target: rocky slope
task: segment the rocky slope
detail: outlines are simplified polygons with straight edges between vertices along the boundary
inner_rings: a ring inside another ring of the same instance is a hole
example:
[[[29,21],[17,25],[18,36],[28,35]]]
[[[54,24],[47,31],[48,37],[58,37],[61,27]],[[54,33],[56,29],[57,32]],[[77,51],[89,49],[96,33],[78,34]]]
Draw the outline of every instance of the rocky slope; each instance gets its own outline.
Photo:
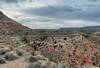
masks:
[[[0,11],[0,31],[7,32],[17,31],[20,30],[29,30],[31,29],[27,27],[22,25],[23,24],[18,23],[5,15],[6,14],[2,14],[4,13]]]
[[[69,37],[65,36],[67,37],[63,36],[53,37],[48,37],[47,39],[40,41],[42,42],[36,41],[37,47],[38,49],[40,46],[40,49],[42,53],[42,55],[43,55],[48,58],[50,58],[48,59],[54,62],[57,63],[61,62],[59,63],[66,63],[70,65],[70,67],[68,68],[93,68],[90,66],[95,66],[99,67],[100,65],[100,61],[99,56],[100,58],[100,53],[99,53],[100,51],[94,47],[95,45],[94,43],[85,38],[81,35],[76,35],[78,36],[71,37],[67,36]],[[88,67],[89,66],[91,67]]]

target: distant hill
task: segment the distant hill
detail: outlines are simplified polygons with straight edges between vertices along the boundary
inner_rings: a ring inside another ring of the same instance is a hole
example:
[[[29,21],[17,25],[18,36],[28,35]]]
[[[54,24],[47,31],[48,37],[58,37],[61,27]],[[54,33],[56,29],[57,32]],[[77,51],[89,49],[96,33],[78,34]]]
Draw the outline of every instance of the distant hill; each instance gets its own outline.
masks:
[[[100,29],[100,26],[88,26],[86,27],[83,28],[90,29]]]
[[[22,24],[19,23],[6,16],[3,12],[0,11],[0,32],[12,32],[22,30],[29,30],[31,29],[27,27],[22,25]]]
[[[58,30],[63,31],[100,31],[100,26],[85,26],[87,27],[82,27],[70,28],[61,28]]]

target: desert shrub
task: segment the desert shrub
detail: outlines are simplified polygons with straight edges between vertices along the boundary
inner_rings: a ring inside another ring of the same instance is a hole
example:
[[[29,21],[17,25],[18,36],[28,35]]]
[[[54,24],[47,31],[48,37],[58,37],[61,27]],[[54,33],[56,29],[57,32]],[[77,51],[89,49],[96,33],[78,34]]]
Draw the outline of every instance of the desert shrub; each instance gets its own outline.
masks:
[[[33,62],[31,63],[36,62],[37,62],[37,58],[33,56],[32,55],[29,59],[29,62]]]
[[[6,61],[4,57],[0,57],[0,64],[2,64],[6,63]]]
[[[59,50],[55,51],[55,49],[51,49],[51,51],[49,47],[47,47],[49,48],[45,47],[42,52],[43,55],[48,58],[52,61],[57,62],[61,62],[64,54],[65,53],[61,50]]]
[[[4,56],[4,58],[8,61],[16,60],[18,57],[18,55],[14,52],[7,52]]]
[[[35,63],[31,63],[28,68],[42,68],[44,67],[40,67],[42,66],[38,63],[36,61]]]
[[[29,43],[29,42],[25,37],[20,40],[24,43],[24,44]]]
[[[23,56],[24,55],[24,51],[19,49],[19,51],[17,48],[16,53],[18,56]]]

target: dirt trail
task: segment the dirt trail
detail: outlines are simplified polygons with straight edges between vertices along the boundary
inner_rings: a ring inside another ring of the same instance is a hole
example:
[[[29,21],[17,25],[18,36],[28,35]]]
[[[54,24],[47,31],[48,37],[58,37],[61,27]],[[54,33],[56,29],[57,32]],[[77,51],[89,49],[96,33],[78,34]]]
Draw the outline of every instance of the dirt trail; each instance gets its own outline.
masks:
[[[9,62],[5,64],[0,64],[0,68],[26,68],[27,62],[25,62],[23,58],[19,58],[21,59],[18,59],[14,61]]]

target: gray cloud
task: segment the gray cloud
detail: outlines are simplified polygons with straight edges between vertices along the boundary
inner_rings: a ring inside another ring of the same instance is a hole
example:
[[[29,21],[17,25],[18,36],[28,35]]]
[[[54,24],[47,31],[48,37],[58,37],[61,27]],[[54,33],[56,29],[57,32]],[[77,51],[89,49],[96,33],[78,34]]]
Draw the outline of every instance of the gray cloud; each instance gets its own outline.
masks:
[[[87,9],[84,11],[84,9],[75,7],[74,9],[74,7],[66,6],[46,6],[44,7],[33,8],[29,8],[22,10],[27,14],[34,15],[43,16],[56,18],[67,19],[78,19],[91,20],[98,20],[96,19],[100,17],[100,12],[99,7],[95,8]]]
[[[28,8],[24,10],[26,12],[30,14],[33,14],[47,16],[52,16],[56,15],[60,13],[71,13],[81,11],[81,9],[73,8],[75,7],[65,6],[47,6],[45,7],[32,8]]]
[[[97,2],[99,0],[87,0],[93,2]]]
[[[0,9],[4,11],[8,15],[13,18],[20,22],[24,22],[23,23],[31,26],[32,27],[31,23],[34,22],[33,26],[34,25],[38,25],[37,26],[41,25],[40,27],[42,28],[46,26],[51,28],[53,23],[54,27],[59,26],[59,27],[62,26],[62,27],[67,25],[66,24],[64,21],[65,21],[69,22],[69,21],[66,20],[76,20],[75,24],[74,22],[73,24],[74,21],[70,21],[70,22],[69,25],[72,26],[81,26],[85,23],[86,26],[88,24],[84,22],[86,22],[90,23],[89,26],[90,24],[91,26],[91,21],[94,22],[92,25],[97,24],[97,25],[100,24],[98,21],[100,21],[100,8],[99,10],[100,5],[98,1],[100,0],[58,0],[60,1],[56,0],[45,0],[47,1],[41,0],[0,0]],[[82,23],[78,24],[76,22],[80,22],[80,20],[84,21],[82,25],[80,24]],[[31,24],[28,24],[29,23]],[[68,23],[67,24],[68,26]]]
[[[4,2],[11,3],[16,3],[20,0],[3,0]]]
[[[10,3],[16,3],[21,2],[19,3],[24,2],[34,2],[34,0],[2,0],[3,2]]]

